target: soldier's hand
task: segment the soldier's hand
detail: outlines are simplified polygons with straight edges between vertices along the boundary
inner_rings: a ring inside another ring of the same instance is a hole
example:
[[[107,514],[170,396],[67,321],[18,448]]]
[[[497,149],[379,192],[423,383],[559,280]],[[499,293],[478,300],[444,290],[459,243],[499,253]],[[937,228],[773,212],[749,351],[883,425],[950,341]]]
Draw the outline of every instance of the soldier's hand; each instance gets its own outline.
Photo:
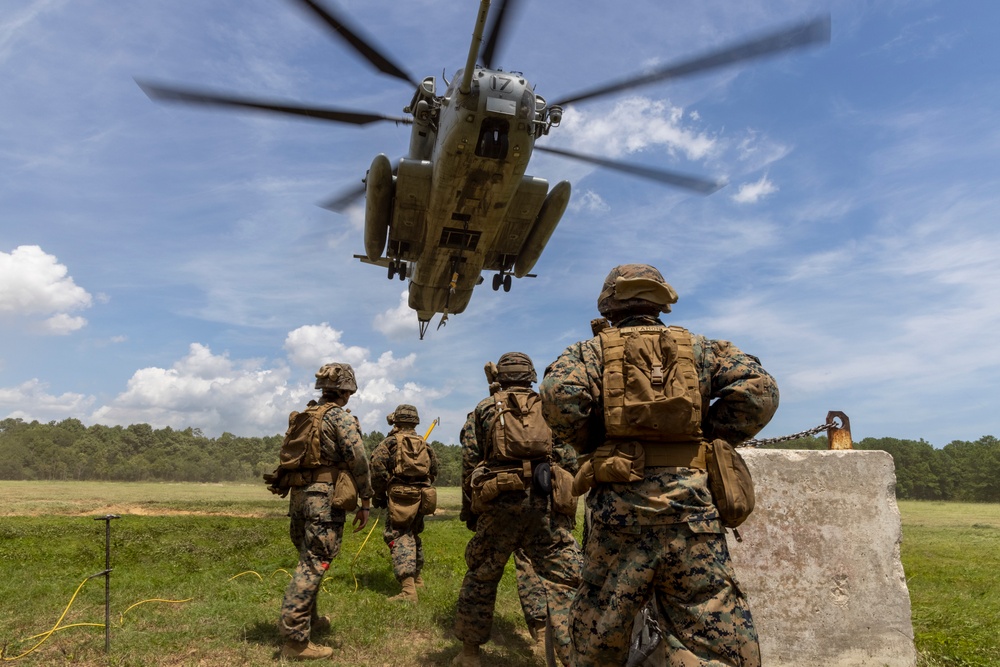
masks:
[[[353,532],[357,532],[363,529],[367,524],[370,514],[370,507],[363,506],[358,509],[352,522],[355,527]]]
[[[478,515],[472,513],[465,521],[466,525],[469,530],[475,532],[476,530],[478,519]]]

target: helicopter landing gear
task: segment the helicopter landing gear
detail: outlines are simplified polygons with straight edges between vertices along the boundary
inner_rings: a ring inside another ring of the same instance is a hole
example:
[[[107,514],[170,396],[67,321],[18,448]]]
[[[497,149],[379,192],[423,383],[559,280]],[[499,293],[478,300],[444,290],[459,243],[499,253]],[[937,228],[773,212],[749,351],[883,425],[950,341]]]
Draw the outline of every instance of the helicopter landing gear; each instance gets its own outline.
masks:
[[[512,279],[510,274],[503,272],[493,275],[492,285],[493,291],[499,291],[502,286],[504,292],[509,292],[512,284]]]
[[[407,267],[404,261],[396,259],[397,260],[390,260],[387,270],[387,277],[391,280],[398,275],[399,281],[404,281],[406,278]]]

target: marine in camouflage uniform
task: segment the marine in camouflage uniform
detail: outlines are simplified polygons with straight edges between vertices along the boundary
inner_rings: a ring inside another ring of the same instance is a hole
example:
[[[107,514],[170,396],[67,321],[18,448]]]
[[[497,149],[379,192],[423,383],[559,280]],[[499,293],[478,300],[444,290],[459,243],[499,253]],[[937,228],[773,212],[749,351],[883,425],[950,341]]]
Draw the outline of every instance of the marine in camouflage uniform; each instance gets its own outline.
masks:
[[[284,595],[278,627],[285,642],[281,651],[283,657],[299,660],[325,658],[333,655],[333,649],[310,642],[310,631],[329,627],[329,618],[318,616],[316,608],[317,596],[324,576],[331,562],[340,552],[346,512],[331,506],[332,481],[308,481],[317,475],[312,471],[302,471],[304,484],[291,487],[289,514],[291,539],[299,554],[299,561]],[[357,419],[343,408],[357,388],[353,370],[348,364],[326,364],[317,374],[316,388],[323,390],[322,397],[311,405],[336,404],[325,413],[321,426],[320,448],[324,466],[340,469],[353,478],[362,502],[353,522],[358,531],[368,522],[372,492],[368,461],[361,438]]]
[[[418,512],[411,522],[404,526],[393,526],[391,521],[386,521],[382,537],[390,550],[394,576],[401,585],[402,593],[393,597],[389,600],[418,602],[417,588],[423,585],[421,574],[424,563],[424,556],[420,534],[424,531],[424,517]],[[396,463],[397,434],[417,434],[415,428],[419,423],[418,412],[413,405],[402,404],[388,418],[393,428],[374,450],[371,457],[371,468],[374,506],[384,508],[388,506],[388,490],[393,480]],[[430,472],[426,483],[431,486],[438,474],[439,462],[436,453],[428,443],[427,449],[430,456]]]
[[[569,664],[568,616],[570,603],[578,585],[581,561],[580,547],[571,533],[576,518],[554,512],[550,494],[541,493],[529,483],[529,491],[502,491],[481,514],[474,513],[470,488],[473,471],[484,461],[490,466],[505,464],[490,458],[488,432],[497,412],[495,400],[492,396],[481,401],[469,416],[461,432],[463,451],[463,505],[461,517],[475,533],[466,546],[465,558],[468,569],[462,584],[456,609],[455,634],[463,643],[463,650],[452,664],[467,667],[479,665],[480,646],[489,640],[491,634],[497,587],[509,559],[516,550],[522,549],[543,585],[544,602],[552,627],[551,641],[558,657],[565,664]],[[535,371],[527,354],[509,353],[502,356],[496,367],[498,386],[490,389],[529,390],[535,379]],[[551,461],[575,468],[575,453],[553,444]]]
[[[758,641],[747,601],[734,576],[723,527],[709,491],[706,470],[690,467],[647,466],[641,480],[629,483],[597,483],[586,498],[591,524],[584,546],[583,582],[571,607],[571,631],[576,667],[626,664],[635,614],[653,594],[665,619],[664,635],[668,666],[755,667],[760,664]],[[703,408],[701,430],[704,439],[721,438],[735,445],[753,436],[769,422],[778,405],[777,385],[755,357],[744,353],[729,342],[692,335],[692,344]],[[606,441],[603,399],[604,358],[600,336],[570,346],[547,369],[540,388],[545,415],[556,439],[572,444],[579,454],[589,454]],[[647,265],[623,265],[611,270],[598,303],[599,311],[617,328],[636,326],[664,327],[657,315],[668,310],[678,297],[656,269]]]

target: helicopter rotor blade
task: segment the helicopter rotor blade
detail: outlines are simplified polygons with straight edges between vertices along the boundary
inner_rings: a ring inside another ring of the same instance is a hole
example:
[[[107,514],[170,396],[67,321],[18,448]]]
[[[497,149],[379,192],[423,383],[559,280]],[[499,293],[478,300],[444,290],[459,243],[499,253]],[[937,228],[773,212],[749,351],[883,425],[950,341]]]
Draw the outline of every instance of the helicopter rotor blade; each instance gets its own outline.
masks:
[[[831,31],[830,15],[822,17],[696,57],[679,63],[657,68],[647,74],[625,79],[569,96],[553,104],[561,106],[661,81],[699,73],[734,63],[758,58],[809,45],[829,43]]]
[[[536,144],[533,149],[588,163],[696,192],[705,195],[713,193],[726,185],[725,181],[713,181],[672,171],[641,165],[592,156]]]
[[[480,56],[482,64],[488,69],[493,69],[493,60],[495,53],[511,17],[516,10],[519,3],[518,0],[500,0],[495,19],[489,29],[488,36],[484,41]]]
[[[358,125],[366,125],[373,122],[386,121],[404,124],[412,124],[412,118],[397,117],[371,112],[324,107],[317,107],[222,94],[206,91],[157,85],[136,80],[136,82],[149,97],[156,101],[176,102],[209,106],[216,106],[240,108],[298,116],[328,121]]]
[[[361,183],[345,190],[320,204],[319,207],[338,213],[342,213],[356,201],[364,196],[366,192],[366,184],[363,179]],[[398,173],[399,159],[392,163],[392,172],[394,176]]]
[[[332,29],[337,36],[345,40],[348,44],[381,72],[408,82],[416,88],[419,84],[414,78],[384,54],[382,50],[375,47],[373,41],[362,37],[360,32],[352,26],[341,16],[324,7],[314,0],[296,0],[300,4],[310,10],[316,17]]]

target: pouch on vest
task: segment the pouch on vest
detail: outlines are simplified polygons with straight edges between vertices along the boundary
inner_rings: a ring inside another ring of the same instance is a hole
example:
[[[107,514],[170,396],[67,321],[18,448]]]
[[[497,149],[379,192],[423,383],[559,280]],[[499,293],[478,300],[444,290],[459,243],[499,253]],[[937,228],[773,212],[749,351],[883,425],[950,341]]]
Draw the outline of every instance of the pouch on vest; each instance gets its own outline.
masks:
[[[474,479],[472,485],[472,508],[474,513],[480,514],[486,511],[493,500],[503,492],[510,491],[525,491],[525,483],[520,474],[516,472],[502,471],[497,473],[485,472]]]
[[[344,470],[339,470],[337,478],[331,496],[331,507],[349,512],[353,511],[357,508],[358,500],[358,492],[356,484],[352,475]]]
[[[751,474],[742,456],[734,447],[724,440],[716,439],[706,447],[706,459],[709,487],[721,520],[725,527],[735,529],[745,521],[753,511],[755,503],[755,493]]]
[[[421,503],[422,495],[420,487],[403,484],[393,484],[388,491],[388,500],[389,520],[393,527],[402,528],[407,526],[417,517]]]
[[[336,407],[336,403],[320,404],[309,405],[304,412],[292,412],[289,416],[289,424],[279,452],[279,468],[287,470],[293,470],[314,468],[323,465],[321,453],[321,443],[322,421],[328,411]]]
[[[690,333],[679,327],[658,327],[631,327],[605,330],[600,333],[604,363],[603,377],[605,426],[608,437],[662,442],[689,441],[701,437],[701,393]]]
[[[594,472],[594,467],[590,460],[588,460],[581,464],[579,469],[573,479],[572,488],[572,494],[577,497],[581,496],[587,493],[595,485]]]
[[[578,497],[573,494],[574,476],[560,465],[553,464],[551,469],[552,493],[553,510],[558,513],[574,517],[576,516],[578,503]]]
[[[397,433],[395,437],[396,441],[396,459],[393,474],[397,477],[413,480],[425,480],[429,477],[431,468],[431,457],[426,441],[417,434],[403,433]]]
[[[543,416],[540,395],[529,389],[515,391],[503,390],[494,393],[496,413],[488,429],[491,446],[490,458],[501,461],[520,461],[547,458],[551,452],[551,431]]]
[[[639,481],[643,478],[645,467],[645,450],[640,443],[632,441],[626,441],[601,446],[594,452],[591,462],[594,472],[594,481],[600,483],[629,483]]]
[[[421,496],[419,507],[419,514],[425,516],[434,514],[437,507],[437,493],[435,488],[430,486],[420,488]]]

